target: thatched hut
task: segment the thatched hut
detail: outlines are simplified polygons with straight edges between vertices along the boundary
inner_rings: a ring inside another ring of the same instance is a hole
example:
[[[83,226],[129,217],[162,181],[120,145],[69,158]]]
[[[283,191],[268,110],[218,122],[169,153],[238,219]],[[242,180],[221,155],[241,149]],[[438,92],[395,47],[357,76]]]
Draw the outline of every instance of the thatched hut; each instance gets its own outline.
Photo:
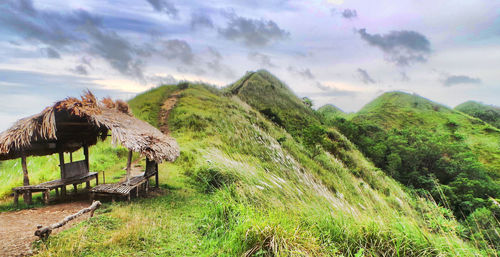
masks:
[[[153,163],[160,163],[165,160],[173,162],[179,155],[179,148],[177,142],[169,136],[162,133],[157,129],[149,124],[132,116],[127,104],[121,101],[115,101],[105,97],[100,103],[89,90],[80,99],[74,98],[68,98],[58,102],[51,106],[46,108],[40,113],[17,121],[12,127],[0,134],[0,160],[5,160],[17,158],[21,158],[24,175],[24,186],[17,191],[25,194],[40,191],[48,194],[50,189],[58,189],[65,190],[65,185],[85,181],[89,187],[89,170],[88,147],[94,145],[100,140],[105,140],[111,132],[112,143],[119,143],[130,150],[129,159],[133,150],[146,157],[149,166]],[[60,159],[61,179],[54,183],[46,183],[36,186],[29,186],[29,180],[25,157],[49,155],[59,152]],[[71,153],[81,148],[84,149],[85,160],[75,164],[72,160],[69,164],[64,162],[64,153]],[[71,180],[80,176],[82,180],[71,181]],[[130,159],[127,167],[130,171]]]

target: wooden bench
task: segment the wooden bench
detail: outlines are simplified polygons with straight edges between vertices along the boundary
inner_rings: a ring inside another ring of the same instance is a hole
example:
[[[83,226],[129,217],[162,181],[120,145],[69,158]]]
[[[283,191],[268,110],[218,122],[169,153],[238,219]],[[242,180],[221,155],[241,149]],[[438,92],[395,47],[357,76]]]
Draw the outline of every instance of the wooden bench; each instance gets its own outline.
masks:
[[[158,187],[158,172],[148,172],[130,178],[128,182],[126,181],[118,183],[112,184],[103,184],[97,185],[91,189],[91,199],[93,200],[99,196],[111,196],[114,202],[116,197],[126,197],[128,201],[130,201],[132,192],[135,192],[137,198],[139,195],[139,191],[142,187],[147,195],[149,188],[149,180],[152,176],[156,176],[156,187]]]
[[[89,172],[86,160],[81,160],[83,161],[78,161],[69,163],[65,163],[63,168],[64,172],[61,173],[61,179],[46,182],[36,185],[23,186],[19,187],[13,188],[14,194],[14,201],[15,205],[18,205],[18,196],[26,193],[30,194],[36,192],[43,192],[43,197],[44,203],[48,204],[49,200],[50,190],[56,189],[56,197],[59,197],[59,189],[61,189],[61,195],[66,196],[66,185],[73,185],[76,194],[78,184],[86,183],[86,187],[90,190],[90,181],[94,179],[96,180],[96,186],[99,183],[98,178],[98,172]]]

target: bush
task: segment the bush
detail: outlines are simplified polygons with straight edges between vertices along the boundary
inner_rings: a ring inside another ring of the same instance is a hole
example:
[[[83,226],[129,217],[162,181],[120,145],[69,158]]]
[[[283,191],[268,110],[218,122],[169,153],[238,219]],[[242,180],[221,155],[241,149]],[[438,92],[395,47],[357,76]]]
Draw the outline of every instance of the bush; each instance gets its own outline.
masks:
[[[202,166],[197,168],[190,172],[185,173],[191,178],[191,183],[197,187],[200,191],[205,193],[209,193],[213,192],[221,187],[229,185],[237,181],[237,179],[235,175],[231,173],[223,171],[217,167],[208,165],[206,166]]]

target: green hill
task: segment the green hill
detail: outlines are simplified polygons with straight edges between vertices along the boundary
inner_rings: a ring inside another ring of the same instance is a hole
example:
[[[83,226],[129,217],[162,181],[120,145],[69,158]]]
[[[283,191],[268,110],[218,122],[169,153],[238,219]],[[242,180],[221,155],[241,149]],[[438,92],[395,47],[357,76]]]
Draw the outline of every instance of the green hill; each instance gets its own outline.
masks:
[[[474,101],[469,101],[459,105],[454,108],[457,110],[482,120],[496,127],[496,128],[500,128],[500,107],[489,105]]]
[[[334,129],[310,131],[320,124],[313,111],[306,106],[281,83],[268,73],[263,71],[249,74],[238,82],[223,90],[192,83],[185,90],[175,85],[159,87],[138,96],[129,102],[135,114],[147,120],[157,115],[158,106],[173,92],[182,91],[177,105],[170,114],[168,123],[181,148],[181,155],[177,162],[159,165],[163,193],[154,198],[137,200],[129,204],[108,204],[93,218],[50,238],[41,248],[40,256],[89,255],[97,252],[101,255],[188,256],[416,256],[462,256],[488,253],[461,238],[460,226],[446,209],[437,206],[430,201],[406,193],[402,186],[376,168],[343,136]],[[318,152],[312,155],[308,143],[312,136]]]
[[[161,190],[153,197],[134,200],[130,203],[107,203],[91,218],[36,245],[40,256],[298,256],[471,256],[495,254],[491,244],[482,233],[473,233],[456,221],[451,211],[437,205],[431,198],[416,195],[378,169],[358,151],[356,146],[334,128],[321,125],[321,116],[304,104],[283,83],[267,72],[260,71],[247,74],[244,78],[222,90],[205,85],[186,83],[159,87],[139,95],[129,102],[135,115],[158,126],[163,102],[173,93],[180,93],[178,103],[168,116],[169,129],[181,147],[181,156],[173,163],[160,164],[160,178]]]
[[[500,176],[500,130],[493,127],[476,118],[471,117],[442,105],[419,96],[400,92],[390,92],[382,95],[365,106],[352,119],[353,122],[360,123],[364,121],[370,121],[386,130],[412,127],[421,129],[437,135],[452,135],[456,138],[462,139],[495,176]]]
[[[440,204],[450,209],[466,224],[474,223],[478,216],[487,217],[489,223],[484,227],[490,232],[493,245],[500,245],[500,236],[496,233],[500,228],[500,224],[496,220],[500,216],[500,212],[496,198],[500,198],[500,130],[478,119],[436,103],[419,96],[400,92],[390,92],[382,95],[368,104],[350,119],[338,118],[328,123],[336,127],[359,147],[362,152],[389,175],[421,195],[430,195]]]

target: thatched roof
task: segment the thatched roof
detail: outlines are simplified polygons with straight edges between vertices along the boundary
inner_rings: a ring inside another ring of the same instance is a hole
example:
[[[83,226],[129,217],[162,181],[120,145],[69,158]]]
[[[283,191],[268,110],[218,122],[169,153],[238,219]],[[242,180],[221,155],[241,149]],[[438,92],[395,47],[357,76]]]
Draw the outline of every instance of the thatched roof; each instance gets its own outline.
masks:
[[[132,116],[126,103],[119,101],[114,102],[106,98],[99,102],[89,90],[81,99],[73,98],[68,98],[44,109],[41,113],[19,120],[9,129],[0,134],[0,160],[12,159],[24,156],[34,156],[47,155],[60,152],[72,152],[77,150],[85,144],[89,146],[97,143],[98,139],[105,140],[110,130],[113,143],[119,143],[130,150],[140,153],[150,159],[159,162],[164,160],[173,161],[179,156],[179,147],[175,139],[162,133],[157,129],[149,124]]]

